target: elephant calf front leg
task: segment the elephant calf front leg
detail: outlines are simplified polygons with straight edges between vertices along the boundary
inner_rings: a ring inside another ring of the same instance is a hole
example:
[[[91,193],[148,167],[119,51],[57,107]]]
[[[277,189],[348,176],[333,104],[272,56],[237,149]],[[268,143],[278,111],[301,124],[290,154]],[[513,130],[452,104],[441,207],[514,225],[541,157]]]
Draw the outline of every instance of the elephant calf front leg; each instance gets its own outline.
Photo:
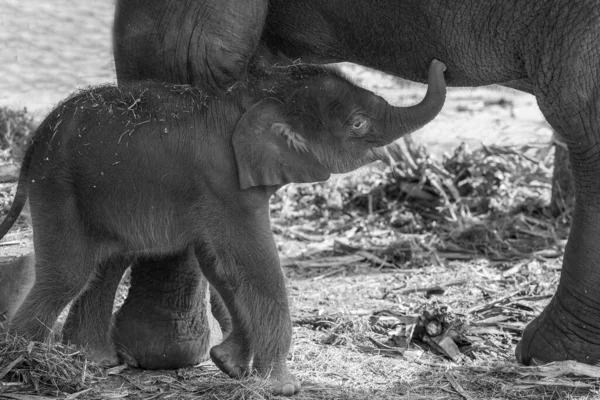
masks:
[[[289,372],[286,360],[291,343],[292,328],[284,279],[273,239],[270,230],[266,232],[254,232],[244,235],[242,229],[236,229],[236,237],[214,244],[216,248],[216,257],[203,246],[198,246],[197,255],[205,274],[211,283],[219,292],[231,315],[232,331],[223,343],[212,348],[210,353],[212,359],[221,370],[233,378],[240,378],[248,373],[250,360],[254,355],[254,368],[259,375],[270,378],[275,394],[292,395],[300,390],[300,384],[296,377]],[[216,259],[215,263],[208,263],[209,259]]]

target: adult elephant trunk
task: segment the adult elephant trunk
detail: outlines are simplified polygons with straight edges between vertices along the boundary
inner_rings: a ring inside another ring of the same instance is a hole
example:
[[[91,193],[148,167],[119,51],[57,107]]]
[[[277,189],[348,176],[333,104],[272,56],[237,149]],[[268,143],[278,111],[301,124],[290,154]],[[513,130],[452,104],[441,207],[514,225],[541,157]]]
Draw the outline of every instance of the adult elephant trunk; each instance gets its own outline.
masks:
[[[386,107],[385,123],[385,127],[381,137],[383,144],[388,144],[398,139],[406,134],[416,131],[434,119],[441,110],[445,102],[446,90],[446,84],[444,78],[445,64],[434,59],[429,68],[428,75],[428,87],[426,95],[421,102],[413,106],[407,107]]]

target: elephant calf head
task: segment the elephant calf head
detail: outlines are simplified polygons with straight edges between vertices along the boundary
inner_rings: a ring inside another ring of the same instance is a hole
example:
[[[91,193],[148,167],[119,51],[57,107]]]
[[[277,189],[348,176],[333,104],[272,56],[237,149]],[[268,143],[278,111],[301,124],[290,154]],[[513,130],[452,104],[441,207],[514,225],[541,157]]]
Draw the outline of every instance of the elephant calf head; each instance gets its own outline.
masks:
[[[238,165],[241,189],[262,185],[279,185],[291,182],[312,182],[326,180],[331,173],[345,173],[385,157],[382,147],[401,137],[422,127],[438,114],[444,104],[446,89],[443,75],[445,65],[434,59],[429,70],[429,88],[422,102],[411,107],[392,107],[383,98],[350,83],[335,71],[323,66],[301,66],[285,67],[290,76],[283,75],[279,87],[271,88],[273,96],[258,101],[240,120],[233,135],[233,142]]]

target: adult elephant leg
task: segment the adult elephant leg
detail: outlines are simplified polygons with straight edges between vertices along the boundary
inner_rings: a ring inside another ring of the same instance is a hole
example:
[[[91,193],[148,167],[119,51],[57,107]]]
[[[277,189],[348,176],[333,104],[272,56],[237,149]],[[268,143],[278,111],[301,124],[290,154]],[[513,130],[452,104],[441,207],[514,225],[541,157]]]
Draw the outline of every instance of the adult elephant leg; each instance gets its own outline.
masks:
[[[116,257],[105,262],[98,267],[96,275],[83,294],[75,301],[71,307],[62,332],[62,338],[64,342],[68,342],[86,347],[93,360],[103,365],[118,365],[119,361],[116,350],[109,336],[109,332],[115,295],[122,276],[130,261],[121,257]]]
[[[285,284],[276,248],[269,225],[268,208],[253,213],[244,220],[236,219],[234,228],[223,226],[223,231],[213,235],[217,240],[197,245],[197,256],[206,277],[219,292],[231,315],[232,331],[224,342],[212,348],[210,354],[216,365],[224,372],[235,379],[244,376],[249,372],[250,359],[254,356],[254,367],[260,375],[271,379],[273,391],[278,394],[291,395],[300,390],[300,384],[296,377],[289,372],[286,359],[291,343],[292,330]]]
[[[118,0],[116,6],[113,35],[113,43],[116,72],[119,83],[131,80],[153,79],[173,83],[199,85],[206,89],[212,88],[218,90],[226,89],[243,77],[249,60],[256,50],[262,32],[269,0]]]
[[[552,192],[550,204],[550,211],[553,215],[557,216],[568,210],[572,209],[575,201],[574,180],[569,160],[568,149],[559,136],[555,131],[553,140],[555,152],[554,165],[552,180]]]
[[[566,36],[573,39],[553,48],[553,52],[540,56],[541,64],[534,80],[537,84],[535,92],[540,108],[550,123],[563,137],[567,144],[575,182],[576,198],[571,230],[564,256],[562,272],[558,288],[553,298],[544,311],[527,326],[516,351],[517,359],[527,365],[534,360],[545,362],[570,359],[596,365],[600,360],[600,107],[600,77],[598,73],[600,54],[594,50],[600,35],[596,26],[586,26],[582,24]],[[556,37],[549,36],[548,40],[560,40]]]
[[[202,274],[192,248],[181,254],[134,263],[132,267],[130,291],[124,303],[115,316],[111,335],[121,359],[129,365],[146,369],[169,369],[195,365],[208,359],[209,348],[221,341],[222,336],[217,322],[211,314],[209,286],[207,281]]]

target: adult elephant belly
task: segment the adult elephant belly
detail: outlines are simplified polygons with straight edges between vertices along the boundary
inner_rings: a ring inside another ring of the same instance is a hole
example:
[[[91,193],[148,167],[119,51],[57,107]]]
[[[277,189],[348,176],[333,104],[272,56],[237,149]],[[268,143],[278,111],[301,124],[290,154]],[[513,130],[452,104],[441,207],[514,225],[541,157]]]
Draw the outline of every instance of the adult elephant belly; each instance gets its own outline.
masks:
[[[261,49],[264,55],[283,55],[292,60],[319,63],[349,61],[418,82],[425,82],[427,67],[433,58],[443,60],[447,68],[445,78],[448,86],[479,86],[530,78],[525,67],[525,59],[530,49],[522,40],[537,10],[523,1],[520,8],[514,4],[520,2],[495,0],[483,2],[464,0],[441,2],[433,0],[379,0],[373,1],[359,0],[347,1],[303,0],[297,1],[271,0],[261,40]]]
[[[312,62],[350,61],[423,83],[427,63],[435,57],[447,65],[446,80],[452,86],[476,86],[498,83],[534,94],[541,110],[550,124],[566,141],[574,175],[576,199],[572,228],[565,251],[561,280],[552,301],[543,312],[528,325],[516,352],[517,360],[527,364],[535,360],[543,362],[571,359],[591,364],[600,362],[600,215],[600,80],[599,76],[600,52],[596,50],[600,34],[600,3],[595,0],[576,2],[561,0],[538,2],[519,0],[459,0],[444,2],[433,0],[301,0],[295,1],[271,0],[260,47],[263,56],[283,55],[289,58]]]

